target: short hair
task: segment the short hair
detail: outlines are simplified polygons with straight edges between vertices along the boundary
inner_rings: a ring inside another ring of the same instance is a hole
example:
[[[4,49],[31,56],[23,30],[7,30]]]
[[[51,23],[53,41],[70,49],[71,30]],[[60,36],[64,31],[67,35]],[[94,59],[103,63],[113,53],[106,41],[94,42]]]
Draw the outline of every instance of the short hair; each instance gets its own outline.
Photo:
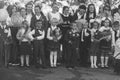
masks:
[[[79,9],[83,9],[86,10],[86,6],[85,5],[81,5],[80,4]]]
[[[120,9],[120,5],[118,5],[118,9]]]
[[[114,23],[113,21],[113,25],[119,25],[119,21],[115,21]]]
[[[36,5],[35,8],[38,7],[40,10],[41,8],[41,6],[40,5]]]

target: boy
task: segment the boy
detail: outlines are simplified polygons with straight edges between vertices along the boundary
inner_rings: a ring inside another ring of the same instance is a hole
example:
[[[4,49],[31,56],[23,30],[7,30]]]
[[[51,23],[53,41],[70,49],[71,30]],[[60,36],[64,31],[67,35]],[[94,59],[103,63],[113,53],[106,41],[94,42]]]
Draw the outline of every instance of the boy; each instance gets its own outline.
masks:
[[[36,25],[35,29],[31,30],[33,31],[31,32],[34,38],[33,45],[33,50],[35,62],[35,66],[38,67],[39,67],[39,63],[38,63],[41,59],[42,63],[42,66],[44,69],[45,65],[45,57],[44,48],[44,44],[45,32],[43,28],[45,26],[42,25],[42,21],[41,20],[37,20],[35,24],[36,24],[35,27]]]

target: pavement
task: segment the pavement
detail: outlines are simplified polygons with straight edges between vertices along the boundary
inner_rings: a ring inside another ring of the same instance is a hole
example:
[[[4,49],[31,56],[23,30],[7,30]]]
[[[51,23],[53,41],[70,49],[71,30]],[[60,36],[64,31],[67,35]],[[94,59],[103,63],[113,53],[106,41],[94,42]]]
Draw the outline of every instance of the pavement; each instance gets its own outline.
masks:
[[[97,69],[85,68],[79,67],[75,69],[70,70],[63,67],[54,68],[53,70],[53,68],[43,69],[29,68],[31,69],[26,68],[14,67],[5,68],[3,67],[1,68],[0,69],[0,80],[120,80],[120,75],[116,75],[113,71],[112,69]]]

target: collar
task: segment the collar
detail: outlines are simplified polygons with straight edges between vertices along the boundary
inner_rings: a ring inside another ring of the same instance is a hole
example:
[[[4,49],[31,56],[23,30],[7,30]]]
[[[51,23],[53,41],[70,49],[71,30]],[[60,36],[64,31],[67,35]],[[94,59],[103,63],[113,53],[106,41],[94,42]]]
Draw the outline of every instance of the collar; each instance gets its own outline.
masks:
[[[51,29],[54,30],[58,27],[56,26],[51,26]]]

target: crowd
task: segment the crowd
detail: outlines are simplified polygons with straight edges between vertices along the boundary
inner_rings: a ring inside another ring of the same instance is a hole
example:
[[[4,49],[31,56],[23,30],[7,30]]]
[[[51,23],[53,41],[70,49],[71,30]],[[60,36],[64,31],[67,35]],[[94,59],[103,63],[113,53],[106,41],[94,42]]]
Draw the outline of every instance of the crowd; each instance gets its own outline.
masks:
[[[118,73],[120,73],[120,5],[117,6],[119,7],[111,7],[111,0],[56,0],[36,0],[34,1],[30,1],[25,4],[17,2],[13,4],[7,3],[5,4],[3,8],[0,9],[0,44],[0,65],[6,64],[4,65],[7,67],[10,65],[17,65],[17,64],[22,67],[27,66],[25,67],[29,67],[32,65],[38,68],[40,67],[45,68],[49,66],[53,68],[57,67],[58,63],[63,64],[64,64],[65,67],[70,69],[74,68],[79,65],[84,67],[99,68],[108,68],[112,63],[114,61],[114,71]],[[77,3],[71,3],[75,1],[77,1]],[[114,60],[110,60],[113,58],[114,58]],[[117,3],[119,3],[119,0],[118,1]]]

